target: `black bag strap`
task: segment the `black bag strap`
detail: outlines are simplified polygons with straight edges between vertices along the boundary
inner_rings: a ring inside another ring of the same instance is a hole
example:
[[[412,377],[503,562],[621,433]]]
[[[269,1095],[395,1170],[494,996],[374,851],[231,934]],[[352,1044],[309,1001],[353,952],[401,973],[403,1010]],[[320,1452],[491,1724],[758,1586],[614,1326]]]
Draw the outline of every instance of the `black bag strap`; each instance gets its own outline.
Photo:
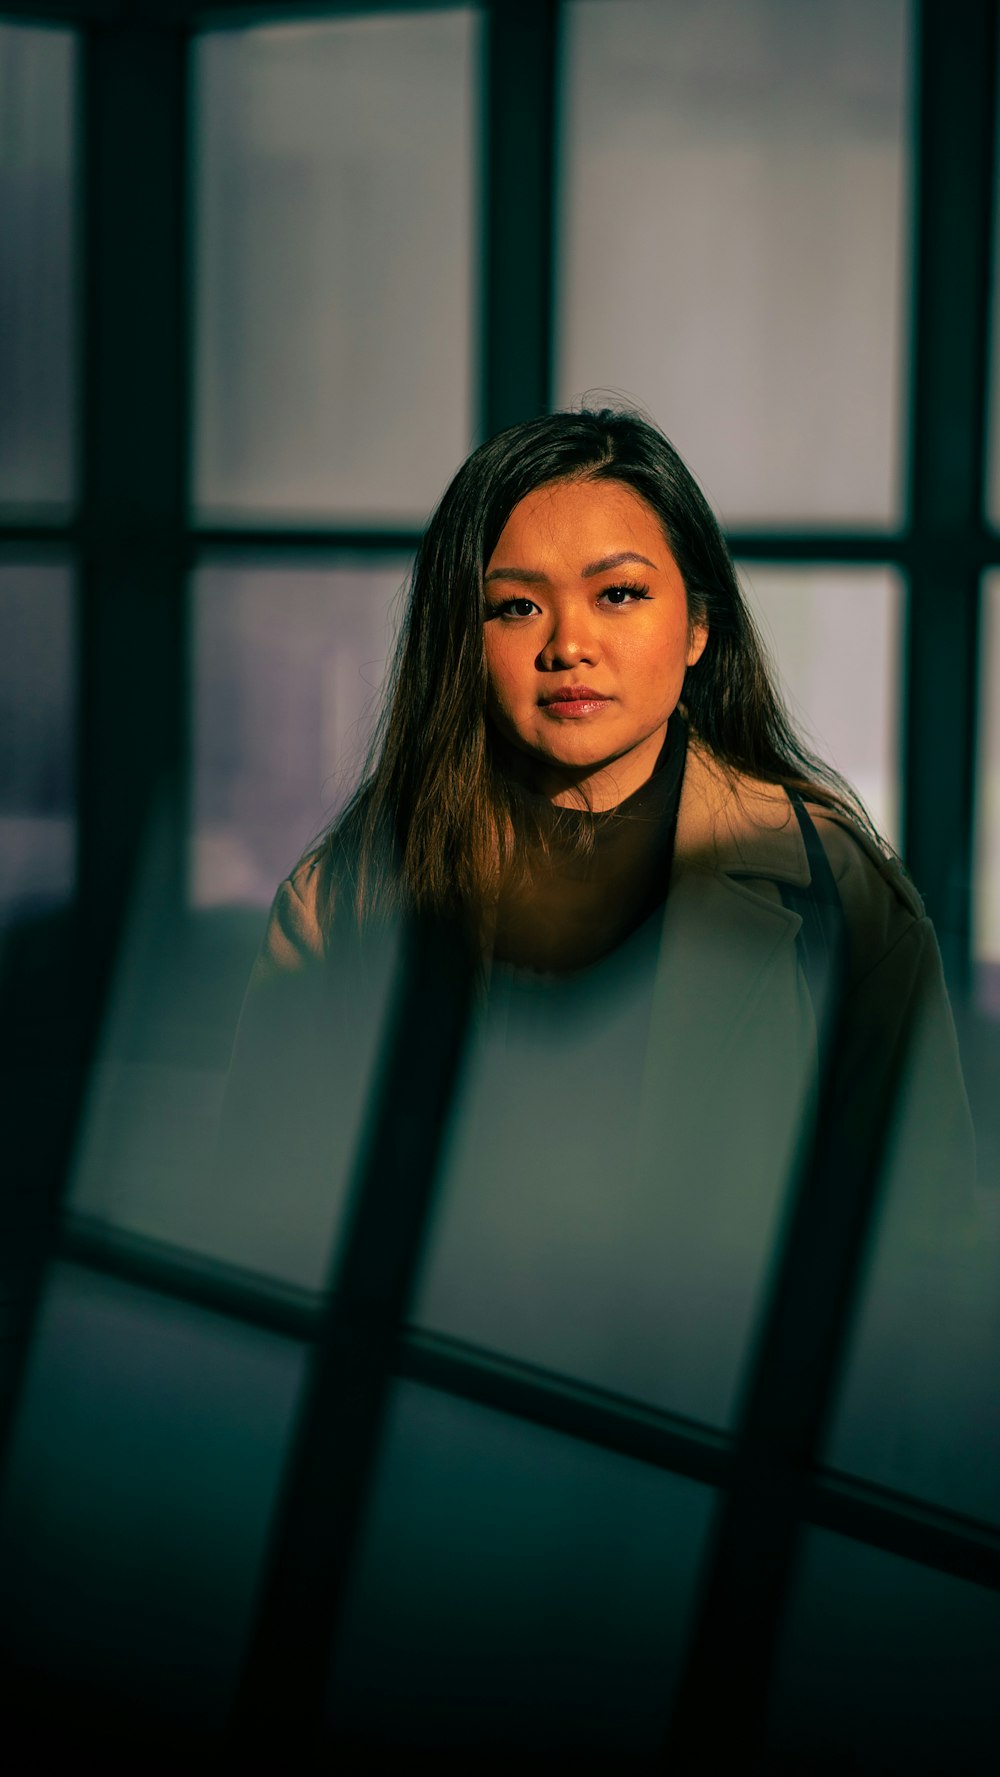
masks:
[[[788,795],[802,834],[810,869],[811,882],[805,889],[784,882],[779,885],[783,904],[799,914],[802,922],[797,941],[800,957],[814,1007],[819,1038],[821,1069],[824,1073],[837,1019],[844,982],[847,956],[847,929],[843,907],[830,864],[818,833],[801,796],[790,790]]]

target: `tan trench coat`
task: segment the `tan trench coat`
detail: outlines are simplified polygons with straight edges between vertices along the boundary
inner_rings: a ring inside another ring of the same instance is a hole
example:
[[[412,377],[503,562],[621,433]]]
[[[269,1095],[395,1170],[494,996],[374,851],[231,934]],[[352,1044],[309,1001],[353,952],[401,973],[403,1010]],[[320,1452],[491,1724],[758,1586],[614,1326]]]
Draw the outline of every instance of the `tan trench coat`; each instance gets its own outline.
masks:
[[[653,958],[643,1072],[635,1118],[593,1184],[530,1180],[475,1140],[475,1060],[457,1106],[412,1317],[420,1323],[711,1424],[732,1424],[818,1095],[816,1020],[796,941],[801,918],[782,903],[781,885],[809,886],[809,857],[783,789],[726,775],[700,746],[690,745],[682,790],[670,889]],[[913,1483],[912,1439],[934,1434],[933,1413],[953,1384],[930,1335],[933,1319],[979,1304],[959,1344],[985,1339],[981,1255],[976,1227],[972,1128],[937,944],[915,887],[845,820],[810,807],[842,899],[849,943],[845,1036],[838,1060],[837,1135],[846,1168],[864,1161],[851,1139],[889,1118],[878,1211],[845,1371],[832,1460],[842,1454],[888,1485]],[[327,968],[315,911],[317,864],[309,857],[279,886],[248,989],[234,1051],[216,1178],[231,1207],[234,1258],[299,1289],[320,1290],[329,1276],[394,977],[393,934]],[[969,1452],[955,1484],[962,1499]]]

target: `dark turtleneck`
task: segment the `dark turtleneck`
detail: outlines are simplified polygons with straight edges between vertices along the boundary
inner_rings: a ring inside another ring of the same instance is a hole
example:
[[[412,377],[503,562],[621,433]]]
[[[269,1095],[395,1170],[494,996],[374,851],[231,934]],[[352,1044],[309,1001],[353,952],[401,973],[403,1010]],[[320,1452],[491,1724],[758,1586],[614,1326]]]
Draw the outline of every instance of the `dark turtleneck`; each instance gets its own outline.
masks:
[[[560,973],[585,967],[611,951],[643,923],[667,895],[687,741],[687,723],[677,710],[670,719],[659,757],[650,778],[614,809],[596,813],[556,806],[541,796],[530,800],[549,854],[538,840],[529,845],[528,882],[501,895],[493,953],[498,960],[542,973]],[[594,844],[581,852],[578,838],[582,827],[590,827]]]

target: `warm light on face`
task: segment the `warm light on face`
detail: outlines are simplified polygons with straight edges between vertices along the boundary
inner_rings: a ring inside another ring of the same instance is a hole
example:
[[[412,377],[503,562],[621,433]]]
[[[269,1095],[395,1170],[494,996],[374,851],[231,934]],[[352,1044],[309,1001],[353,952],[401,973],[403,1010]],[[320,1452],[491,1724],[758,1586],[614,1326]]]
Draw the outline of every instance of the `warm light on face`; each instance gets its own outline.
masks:
[[[686,589],[655,512],[627,486],[610,480],[549,483],[526,496],[512,511],[486,567],[484,636],[488,682],[488,712],[497,729],[532,763],[535,786],[557,803],[575,803],[574,791],[585,784],[594,809],[613,807],[651,775],[688,667],[699,659],[708,637],[704,624],[689,624]]]

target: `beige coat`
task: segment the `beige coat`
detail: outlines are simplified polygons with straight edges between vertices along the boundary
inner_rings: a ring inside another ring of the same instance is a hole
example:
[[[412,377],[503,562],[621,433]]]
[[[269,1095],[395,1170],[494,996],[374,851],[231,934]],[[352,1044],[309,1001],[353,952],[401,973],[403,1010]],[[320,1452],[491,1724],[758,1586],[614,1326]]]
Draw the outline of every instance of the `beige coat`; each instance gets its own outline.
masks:
[[[474,1041],[448,1142],[413,1318],[430,1327],[713,1424],[732,1424],[817,1098],[816,1026],[797,944],[800,916],[782,904],[780,885],[809,886],[809,863],[798,824],[781,788],[725,775],[705,751],[692,744],[685,769],[670,890],[640,1012],[648,1020],[635,1117],[615,1131],[612,1059],[602,1053],[603,977],[594,972],[593,1045],[562,1068],[552,1052],[552,1090],[565,1117],[576,1093],[609,1090],[609,1155],[588,1180],[559,1178],[558,1150],[528,1179],[516,1103],[509,1121],[517,1164],[481,1132],[494,1058],[480,1066]],[[846,1037],[838,1059],[837,1138],[850,1166],[853,1135],[890,1116],[879,1211],[831,1451],[888,1485],[913,1485],[912,1440],[940,1441],[933,1403],[953,1386],[934,1322],[970,1311],[958,1343],[986,1366],[987,1285],[974,1209],[972,1129],[936,940],[915,887],[847,822],[810,807],[843,902],[849,941]],[[242,1261],[313,1291],[328,1277],[393,980],[394,936],[327,966],[316,914],[317,861],[309,857],[278,887],[240,1021],[220,1152],[223,1187],[242,1206]],[[950,1483],[955,1505],[972,1502],[963,1456]],[[626,1030],[628,1007],[610,1009]],[[550,1136],[539,1124],[538,1152]]]

